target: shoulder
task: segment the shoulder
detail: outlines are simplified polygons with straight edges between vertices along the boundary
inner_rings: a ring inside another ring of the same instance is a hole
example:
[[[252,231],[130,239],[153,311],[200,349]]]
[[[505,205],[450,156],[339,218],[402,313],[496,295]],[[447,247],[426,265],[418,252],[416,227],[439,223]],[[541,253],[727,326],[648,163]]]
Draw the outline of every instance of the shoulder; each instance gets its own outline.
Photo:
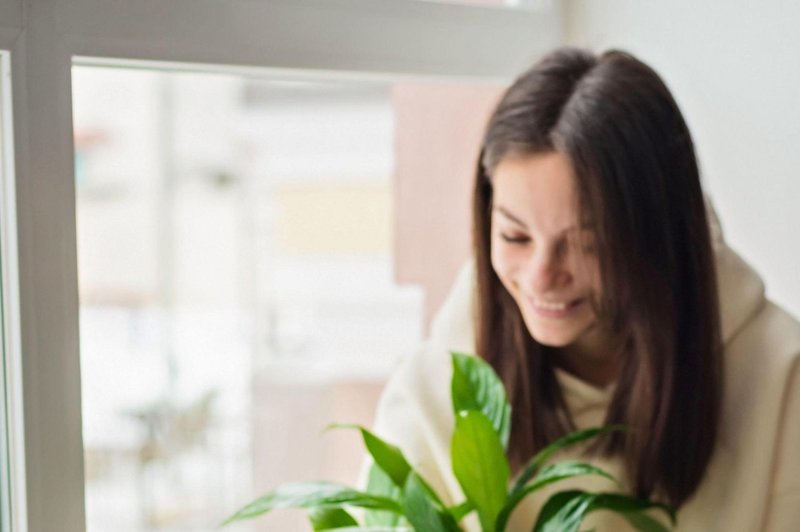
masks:
[[[725,345],[725,362],[735,368],[740,367],[756,370],[760,373],[775,371],[785,372],[797,365],[797,361],[800,357],[800,322],[779,306],[766,299],[764,304],[732,338]]]
[[[435,424],[452,426],[449,392],[452,369],[450,355],[451,351],[474,353],[474,335],[472,321],[472,314],[474,294],[474,267],[470,260],[461,269],[446,299],[434,318],[428,340],[417,350],[402,360],[387,384],[379,405],[377,421],[389,432],[389,424],[398,424],[398,417],[391,414],[424,416]]]
[[[800,430],[800,322],[778,306],[767,300],[765,304],[725,346],[725,375],[722,424],[721,429],[722,444],[732,449],[739,449],[741,460],[756,460],[758,455],[763,454],[764,466],[773,459],[789,433],[799,438]],[[800,460],[787,458],[794,466],[800,474]]]
[[[794,376],[800,371],[800,323],[787,312],[769,300],[765,300],[764,304],[732,338],[725,344],[725,402],[727,407],[739,416],[744,411],[757,408],[764,415],[769,413],[771,417],[777,414],[776,410],[783,404],[785,395],[792,386],[797,386],[797,380]]]
[[[764,527],[765,520],[779,524],[800,517],[800,506],[779,507],[788,496],[800,493],[800,456],[795,451],[796,443],[800,437],[800,323],[780,307],[765,299],[747,320],[725,344],[725,380],[718,445],[704,481],[693,500],[682,510],[680,519],[690,524],[689,530],[785,530],[785,528]]]
[[[431,326],[430,341],[448,349],[471,353],[475,351],[474,330],[474,320],[476,289],[476,278],[474,260],[469,260],[461,267],[445,300],[433,320]]]
[[[402,360],[387,383],[376,410],[374,429],[377,434],[401,448],[409,460],[434,488],[453,500],[459,498],[460,490],[450,470],[449,446],[454,424],[450,395],[452,372],[451,351],[474,352],[474,335],[472,325],[472,302],[474,295],[474,275],[472,266],[469,262],[463,267],[445,301],[434,320],[428,340]]]
[[[384,390],[375,413],[374,432],[387,441],[400,448],[409,462],[426,480],[432,488],[451,504],[461,497],[460,489],[450,470],[450,439],[455,422],[450,403],[450,384],[452,369],[448,352],[440,347],[427,342],[416,352],[405,359],[396,370]]]
[[[731,398],[737,406],[729,406],[730,410],[758,412],[752,422],[748,424],[757,436],[750,447],[750,453],[762,446],[771,466],[767,493],[769,493],[767,517],[768,530],[784,530],[787,523],[796,523],[800,516],[800,507],[797,503],[800,498],[800,455],[796,453],[797,443],[800,439],[800,322],[787,312],[770,301],[765,306],[748,326],[742,330],[733,347],[734,368],[749,367],[750,375],[734,375],[735,381],[746,385],[740,387],[740,397]],[[748,364],[740,362],[750,356],[754,360]]]
[[[384,421],[390,424],[395,424],[399,421],[395,415],[384,415],[389,411],[406,415],[429,415],[446,407],[452,370],[447,350],[429,341],[423,344],[417,351],[402,360],[387,384],[379,404],[379,414],[385,414],[377,421]]]

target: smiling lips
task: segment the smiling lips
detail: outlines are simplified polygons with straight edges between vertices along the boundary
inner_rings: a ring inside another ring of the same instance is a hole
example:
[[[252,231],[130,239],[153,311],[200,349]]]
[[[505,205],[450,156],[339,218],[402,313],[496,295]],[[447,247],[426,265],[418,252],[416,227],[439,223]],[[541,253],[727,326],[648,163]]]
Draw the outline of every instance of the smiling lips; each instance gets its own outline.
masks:
[[[567,302],[551,302],[536,300],[532,298],[528,298],[535,311],[539,314],[545,317],[556,318],[561,318],[570,314],[585,301],[581,298]]]

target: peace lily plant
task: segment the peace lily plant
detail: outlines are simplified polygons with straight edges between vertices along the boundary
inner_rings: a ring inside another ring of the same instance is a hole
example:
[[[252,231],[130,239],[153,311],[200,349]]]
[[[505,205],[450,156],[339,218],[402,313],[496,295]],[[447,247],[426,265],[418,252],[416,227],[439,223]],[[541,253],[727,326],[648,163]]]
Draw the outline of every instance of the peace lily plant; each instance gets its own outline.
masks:
[[[352,425],[334,425],[360,431],[365,445],[373,460],[366,492],[330,482],[295,483],[285,484],[248,504],[226,520],[223,525],[239,520],[250,519],[280,508],[307,508],[313,530],[419,532],[455,532],[464,530],[458,525],[469,513],[476,512],[483,532],[505,532],[511,512],[528,495],[555,482],[581,475],[597,475],[617,482],[609,473],[590,464],[577,461],[547,462],[558,452],[609,431],[624,429],[618,426],[593,428],[572,433],[553,442],[534,456],[512,482],[506,453],[510,432],[511,409],[502,383],[490,366],[478,357],[451,352],[453,368],[451,392],[455,426],[451,441],[451,457],[453,472],[467,500],[449,507],[406,459],[401,450],[363,427]],[[667,532],[667,528],[644,512],[656,507],[667,513],[674,527],[675,511],[666,505],[617,493],[593,493],[580,490],[566,490],[553,494],[543,506],[533,527],[533,532],[577,532],[585,517],[596,509],[617,512],[637,530],[644,532]],[[350,511],[351,507],[365,509],[361,524]]]

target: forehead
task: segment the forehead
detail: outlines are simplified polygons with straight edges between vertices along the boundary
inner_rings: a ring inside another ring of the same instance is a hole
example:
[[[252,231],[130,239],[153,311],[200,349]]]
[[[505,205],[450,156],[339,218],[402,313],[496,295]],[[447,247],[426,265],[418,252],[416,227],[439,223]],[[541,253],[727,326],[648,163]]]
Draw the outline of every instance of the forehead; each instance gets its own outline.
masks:
[[[505,159],[498,164],[492,175],[494,213],[511,214],[533,230],[549,233],[559,232],[577,223],[579,219],[575,181],[571,165],[567,157],[557,152]]]

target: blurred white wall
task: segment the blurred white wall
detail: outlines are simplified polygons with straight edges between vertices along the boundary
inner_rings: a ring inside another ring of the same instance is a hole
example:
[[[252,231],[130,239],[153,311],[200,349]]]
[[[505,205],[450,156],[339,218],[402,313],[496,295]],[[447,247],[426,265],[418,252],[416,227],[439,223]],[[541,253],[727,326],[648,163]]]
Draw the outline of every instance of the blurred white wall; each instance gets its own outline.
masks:
[[[706,190],[715,202],[728,242],[763,275],[769,296],[800,317],[800,239],[797,229],[800,194],[800,50],[800,3],[770,0],[766,2],[694,0],[647,1],[633,0],[567,0],[567,42],[601,51],[611,47],[625,49],[652,66],[664,78],[681,106],[694,136]]]

